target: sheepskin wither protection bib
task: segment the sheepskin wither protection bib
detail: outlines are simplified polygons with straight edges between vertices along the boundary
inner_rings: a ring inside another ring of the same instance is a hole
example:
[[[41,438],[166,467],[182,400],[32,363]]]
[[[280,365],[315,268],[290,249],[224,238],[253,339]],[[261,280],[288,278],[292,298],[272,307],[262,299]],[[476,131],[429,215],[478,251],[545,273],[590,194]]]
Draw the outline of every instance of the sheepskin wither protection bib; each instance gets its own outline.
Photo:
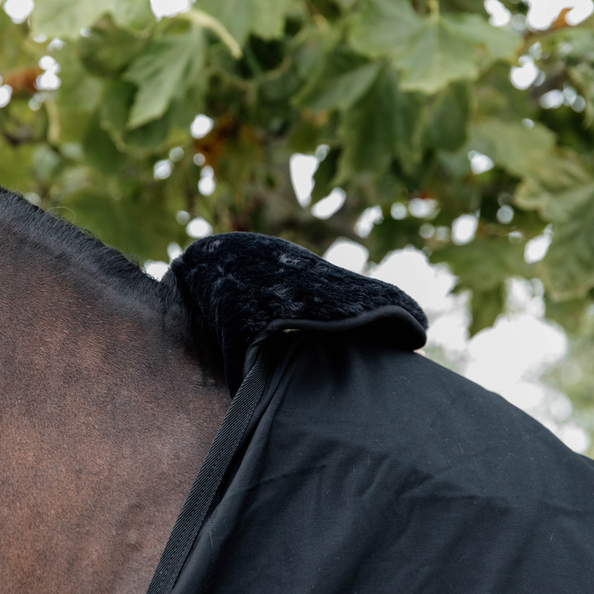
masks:
[[[395,286],[357,274],[331,264],[302,247],[278,238],[248,233],[229,233],[205,238],[192,244],[183,255],[174,261],[164,282],[172,282],[174,278],[180,288],[202,315],[207,325],[214,333],[223,353],[227,380],[232,394],[236,392],[244,376],[244,359],[248,348],[258,334],[266,329],[270,323],[284,321],[284,327],[299,327],[299,322],[332,322],[353,321],[362,316],[372,314],[378,317],[407,319],[398,328],[400,342],[417,349],[424,344],[427,321],[424,313],[415,301]]]

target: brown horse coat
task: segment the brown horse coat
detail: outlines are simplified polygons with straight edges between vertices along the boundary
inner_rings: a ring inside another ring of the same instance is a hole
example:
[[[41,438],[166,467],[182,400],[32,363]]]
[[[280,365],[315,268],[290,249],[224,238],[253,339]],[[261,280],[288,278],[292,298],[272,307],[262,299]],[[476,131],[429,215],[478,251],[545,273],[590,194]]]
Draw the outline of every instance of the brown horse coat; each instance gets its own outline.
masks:
[[[0,591],[4,594],[135,593],[145,591],[182,503],[228,406],[229,395],[213,353],[216,347],[199,328],[199,320],[191,316],[176,291],[146,276],[137,266],[74,227],[45,213],[14,194],[2,192],[0,196]]]

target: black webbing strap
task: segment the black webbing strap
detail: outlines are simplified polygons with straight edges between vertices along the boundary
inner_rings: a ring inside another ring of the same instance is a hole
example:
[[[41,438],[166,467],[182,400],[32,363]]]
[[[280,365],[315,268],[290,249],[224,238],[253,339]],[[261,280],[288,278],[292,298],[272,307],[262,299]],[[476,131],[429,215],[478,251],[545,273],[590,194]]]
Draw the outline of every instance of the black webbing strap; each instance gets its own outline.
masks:
[[[146,594],[166,594],[170,593],[184,564],[224,475],[238,447],[266,384],[268,363],[265,344],[261,348],[254,365],[234,397],[180,513]]]

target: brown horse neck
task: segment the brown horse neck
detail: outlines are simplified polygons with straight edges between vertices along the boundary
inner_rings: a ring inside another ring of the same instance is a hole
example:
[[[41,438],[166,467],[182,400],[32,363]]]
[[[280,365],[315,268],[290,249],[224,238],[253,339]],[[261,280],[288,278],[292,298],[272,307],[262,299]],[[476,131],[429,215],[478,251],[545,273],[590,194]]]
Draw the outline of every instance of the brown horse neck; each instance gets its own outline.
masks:
[[[4,228],[0,217],[0,530],[0,591],[7,593],[137,593],[145,591],[188,491],[221,422],[230,399],[220,373],[204,363],[209,346],[191,335],[189,317],[183,313],[183,304],[169,293],[160,298],[158,283],[145,286],[155,294],[145,300],[121,290],[105,272],[77,270],[70,257],[47,250]]]

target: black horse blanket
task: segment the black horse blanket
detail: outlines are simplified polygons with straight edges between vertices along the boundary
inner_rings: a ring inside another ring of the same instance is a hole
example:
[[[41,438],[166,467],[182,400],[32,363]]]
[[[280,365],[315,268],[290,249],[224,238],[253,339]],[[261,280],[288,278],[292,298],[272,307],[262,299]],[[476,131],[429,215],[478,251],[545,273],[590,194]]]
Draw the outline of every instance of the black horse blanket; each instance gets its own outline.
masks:
[[[220,344],[231,395],[239,400],[260,352],[266,351],[259,397],[247,416],[241,436],[197,532],[189,541],[169,586],[157,591],[241,594],[355,593],[359,594],[594,593],[594,466],[592,461],[571,451],[543,426],[495,394],[413,352],[425,342],[426,317],[416,303],[396,287],[336,268],[304,249],[278,239],[249,234],[225,234],[196,242],[174,263],[164,282],[176,284]],[[186,519],[181,529],[191,532],[191,522]]]

